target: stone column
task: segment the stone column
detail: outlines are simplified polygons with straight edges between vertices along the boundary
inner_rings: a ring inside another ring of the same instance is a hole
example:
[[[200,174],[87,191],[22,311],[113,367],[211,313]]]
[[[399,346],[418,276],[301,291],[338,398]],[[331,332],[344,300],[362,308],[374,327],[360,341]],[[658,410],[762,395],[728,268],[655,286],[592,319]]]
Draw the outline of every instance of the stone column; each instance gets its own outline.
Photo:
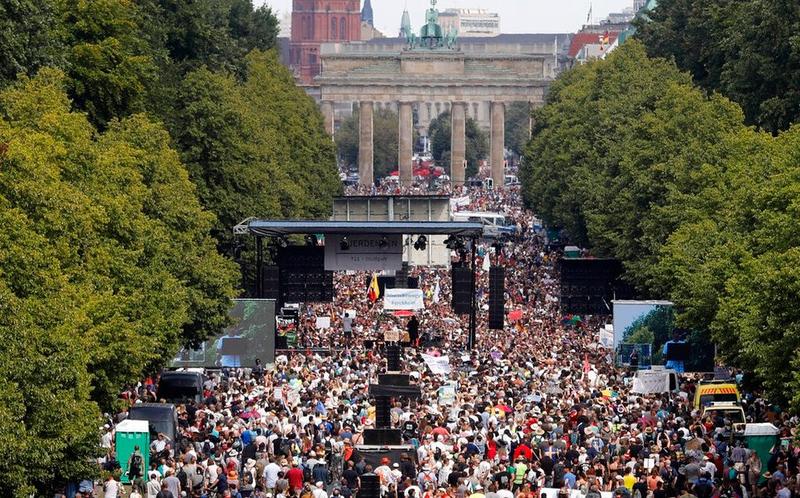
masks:
[[[466,117],[465,109],[466,104],[462,102],[453,102],[451,108],[451,181],[453,186],[459,186],[464,184],[465,178],[466,138],[465,139]]]
[[[323,115],[324,121],[324,127],[326,132],[333,138],[335,126],[334,107],[333,102],[325,100],[321,102],[321,111]]]
[[[361,185],[370,185],[374,184],[373,169],[373,102],[369,101],[361,101],[359,107],[359,123],[360,127],[359,140],[359,181]]]
[[[496,189],[504,186],[504,166],[505,106],[504,102],[492,102],[491,107],[491,148],[490,157],[491,175]]]
[[[412,184],[413,180],[413,167],[412,163],[413,153],[413,114],[412,103],[408,102],[400,102],[398,105],[398,112],[399,118],[398,131],[399,135],[398,140],[398,163],[400,182],[402,186],[408,186]]]

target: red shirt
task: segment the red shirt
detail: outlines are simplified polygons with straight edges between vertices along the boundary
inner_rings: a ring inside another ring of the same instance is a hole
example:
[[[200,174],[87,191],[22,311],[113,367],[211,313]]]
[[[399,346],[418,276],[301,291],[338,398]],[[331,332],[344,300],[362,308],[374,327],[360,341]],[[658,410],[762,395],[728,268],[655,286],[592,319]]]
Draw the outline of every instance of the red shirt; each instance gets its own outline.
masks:
[[[513,459],[515,462],[520,455],[525,457],[528,462],[532,460],[532,449],[525,444],[520,444],[515,450],[513,454]]]
[[[292,490],[296,490],[303,487],[303,471],[298,467],[292,467],[287,473],[287,478],[289,485]]]

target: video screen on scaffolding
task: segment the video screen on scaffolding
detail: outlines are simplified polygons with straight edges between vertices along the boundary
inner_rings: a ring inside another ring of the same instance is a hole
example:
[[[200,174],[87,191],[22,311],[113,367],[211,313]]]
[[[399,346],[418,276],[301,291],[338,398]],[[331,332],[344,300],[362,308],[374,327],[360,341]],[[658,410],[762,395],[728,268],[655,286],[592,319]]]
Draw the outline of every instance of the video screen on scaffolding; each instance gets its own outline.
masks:
[[[195,349],[182,348],[169,365],[173,368],[189,367],[200,368],[252,368],[257,357],[264,364],[273,363],[275,351],[275,300],[259,299],[236,299],[229,313],[234,323],[225,329],[222,334],[209,339]]]

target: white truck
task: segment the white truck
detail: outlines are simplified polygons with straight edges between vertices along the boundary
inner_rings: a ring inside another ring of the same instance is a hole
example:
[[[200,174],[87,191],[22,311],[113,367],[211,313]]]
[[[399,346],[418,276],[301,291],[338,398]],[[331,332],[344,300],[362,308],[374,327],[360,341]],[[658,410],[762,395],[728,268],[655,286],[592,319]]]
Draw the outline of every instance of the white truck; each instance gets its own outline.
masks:
[[[679,383],[677,373],[673,370],[657,366],[653,366],[651,370],[638,370],[633,380],[631,392],[637,394],[654,394],[678,391]]]

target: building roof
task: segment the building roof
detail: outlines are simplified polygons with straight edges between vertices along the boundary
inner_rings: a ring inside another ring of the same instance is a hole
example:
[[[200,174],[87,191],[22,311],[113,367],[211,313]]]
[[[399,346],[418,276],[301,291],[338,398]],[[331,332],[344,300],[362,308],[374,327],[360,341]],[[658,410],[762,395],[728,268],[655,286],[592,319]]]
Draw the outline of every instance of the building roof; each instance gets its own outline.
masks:
[[[598,44],[600,37],[605,33],[589,32],[581,32],[574,35],[573,36],[569,47],[568,56],[573,59],[581,50],[585,45],[594,44]],[[608,31],[609,39],[609,44],[613,43],[620,33],[616,31]]]
[[[394,222],[384,221],[380,222],[362,221],[307,221],[285,220],[251,220],[243,223],[234,228],[234,233],[271,237],[298,234],[343,234],[347,235],[368,234],[393,234],[408,235],[415,234],[438,235],[451,235],[471,237],[478,237],[484,232],[482,223],[464,222],[438,222],[406,221]]]

